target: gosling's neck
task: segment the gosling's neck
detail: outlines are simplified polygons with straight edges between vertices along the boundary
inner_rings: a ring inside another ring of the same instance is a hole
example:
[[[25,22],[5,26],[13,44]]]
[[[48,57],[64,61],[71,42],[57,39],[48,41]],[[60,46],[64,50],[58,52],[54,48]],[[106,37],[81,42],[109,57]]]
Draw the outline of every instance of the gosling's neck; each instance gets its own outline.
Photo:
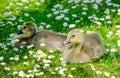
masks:
[[[73,49],[75,54],[80,54],[82,52],[82,48],[83,44],[82,43],[80,44],[73,44],[72,49]]]

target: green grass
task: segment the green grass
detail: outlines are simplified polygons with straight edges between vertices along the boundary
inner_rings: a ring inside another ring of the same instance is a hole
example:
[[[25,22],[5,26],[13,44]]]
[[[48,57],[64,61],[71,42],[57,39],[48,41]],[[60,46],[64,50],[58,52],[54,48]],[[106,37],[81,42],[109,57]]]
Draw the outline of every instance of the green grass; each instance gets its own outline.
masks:
[[[22,0],[0,0],[0,52],[0,57],[3,57],[3,60],[0,60],[0,74],[1,78],[13,78],[20,77],[19,74],[20,71],[24,71],[25,75],[28,76],[30,75],[32,77],[39,78],[43,77],[44,78],[50,78],[48,77],[55,78],[69,78],[72,74],[73,78],[119,78],[120,76],[120,45],[118,45],[118,40],[120,40],[120,29],[115,26],[120,25],[119,21],[120,17],[120,15],[118,15],[118,10],[120,7],[119,2],[120,4],[120,1],[112,1],[112,5],[108,5],[110,4],[110,2],[106,2],[104,1],[99,4],[98,5],[98,9],[95,9],[92,7],[95,2],[89,3],[79,2],[77,3],[73,2],[69,3],[69,0],[45,0],[45,2],[41,2],[40,0],[30,0],[27,2],[22,2]],[[91,31],[99,32],[103,38],[104,42],[104,45],[106,49],[106,54],[101,58],[96,61],[90,63],[80,64],[71,64],[69,63],[65,64],[60,60],[61,56],[60,58],[61,53],[58,51],[51,53],[51,51],[45,49],[41,49],[46,55],[47,56],[40,59],[42,60],[37,60],[40,58],[35,57],[37,54],[38,49],[37,48],[33,49],[29,49],[27,50],[23,48],[18,48],[17,47],[18,51],[15,51],[16,47],[11,45],[10,35],[18,32],[17,26],[18,27],[27,21],[33,21],[37,24],[38,28],[42,27],[43,29],[48,30],[52,30],[58,32],[65,33],[67,34],[70,30],[75,29],[85,30],[84,31],[85,33]],[[44,69],[44,59],[48,60],[51,60],[48,67]],[[61,15],[64,14],[63,18],[62,18],[58,20],[55,19],[56,17]],[[74,24],[77,25],[73,28],[68,27],[70,24]],[[111,13],[107,14],[104,13],[107,8],[110,12]],[[65,22],[69,25],[66,27],[62,26]],[[63,70],[64,70],[64,74],[62,76],[59,72]],[[40,74],[40,72],[44,72],[44,74],[38,76],[35,74]],[[56,7],[56,4],[60,4],[61,6]],[[65,17],[69,18],[69,20],[64,20]],[[18,56],[19,56],[17,61],[14,58]],[[48,13],[50,15],[51,13],[51,17],[47,17]],[[34,53],[32,55],[28,52],[33,51],[32,53]],[[25,56],[29,57],[26,59],[24,59],[24,55]],[[86,12],[86,15],[82,14],[82,12]],[[53,56],[54,57],[50,59],[49,56]],[[91,15],[92,17],[93,18],[89,19],[88,19]],[[110,17],[112,18],[105,19],[107,18],[106,16]],[[10,70],[7,70],[6,67],[10,68]],[[24,15],[29,13],[29,16]],[[106,71],[109,76],[106,76]],[[11,58],[11,57],[15,60],[10,60]],[[41,67],[37,67],[34,65],[37,65]],[[101,74],[96,74],[96,72],[98,72]],[[51,25],[48,28],[47,25]],[[73,17],[76,15],[77,15],[77,17]],[[75,21],[81,21],[79,22],[75,23],[77,22]],[[2,65],[4,63],[7,65]],[[14,75],[15,72],[19,72],[15,74]],[[72,16],[72,14],[76,14],[74,15]],[[27,65],[25,64],[23,63],[27,63]],[[53,72],[54,74],[50,73]],[[9,15],[6,14],[11,14]]]

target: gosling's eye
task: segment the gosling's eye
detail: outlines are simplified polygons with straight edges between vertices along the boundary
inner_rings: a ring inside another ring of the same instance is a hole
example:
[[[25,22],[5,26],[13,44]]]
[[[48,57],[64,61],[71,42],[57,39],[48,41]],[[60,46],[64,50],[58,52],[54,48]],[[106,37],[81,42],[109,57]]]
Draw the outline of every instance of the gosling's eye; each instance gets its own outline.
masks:
[[[23,29],[26,29],[28,27],[23,27]]]
[[[72,37],[75,37],[75,35],[72,35]]]

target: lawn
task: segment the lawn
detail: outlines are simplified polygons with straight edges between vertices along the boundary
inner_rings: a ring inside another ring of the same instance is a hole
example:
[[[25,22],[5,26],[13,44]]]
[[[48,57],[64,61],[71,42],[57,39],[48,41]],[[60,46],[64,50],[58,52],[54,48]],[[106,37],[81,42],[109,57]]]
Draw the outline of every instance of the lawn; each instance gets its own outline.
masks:
[[[120,1],[118,0],[65,0],[0,0],[0,74],[1,78],[17,78],[21,77],[34,78],[67,78],[120,78]],[[61,52],[48,50],[44,48],[38,49],[39,48],[29,49],[22,48],[22,47],[18,48],[13,45],[11,40],[15,33],[17,33],[20,28],[21,26],[22,28],[23,23],[28,21],[32,21],[36,23],[39,30],[51,30],[53,31],[67,34],[70,30],[74,29],[78,29],[83,31],[84,33],[97,32],[102,36],[106,50],[106,51],[105,55],[101,58],[95,61],[90,63],[78,64],[72,64],[63,62],[61,56]]]

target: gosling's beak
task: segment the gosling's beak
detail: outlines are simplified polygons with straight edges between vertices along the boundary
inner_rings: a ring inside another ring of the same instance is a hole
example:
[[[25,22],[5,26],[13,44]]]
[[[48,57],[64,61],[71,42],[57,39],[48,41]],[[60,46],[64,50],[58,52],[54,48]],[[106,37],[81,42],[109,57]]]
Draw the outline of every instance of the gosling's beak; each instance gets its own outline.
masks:
[[[63,44],[65,45],[66,44],[70,43],[70,40],[68,39],[66,39]]]
[[[21,34],[23,34],[22,30],[19,30],[18,35]]]

